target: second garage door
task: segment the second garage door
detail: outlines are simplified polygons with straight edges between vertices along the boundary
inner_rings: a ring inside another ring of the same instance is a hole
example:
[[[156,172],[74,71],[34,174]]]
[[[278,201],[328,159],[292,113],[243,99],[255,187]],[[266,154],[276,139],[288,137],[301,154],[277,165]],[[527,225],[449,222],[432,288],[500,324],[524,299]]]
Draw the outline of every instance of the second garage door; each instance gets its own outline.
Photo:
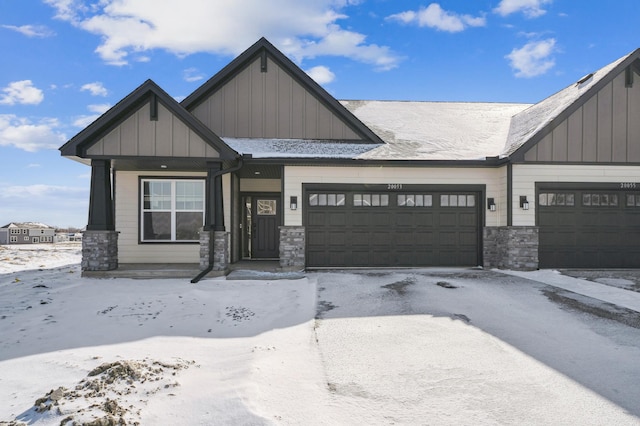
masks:
[[[310,188],[305,191],[306,254],[308,267],[384,267],[441,266],[475,266],[481,264],[480,247],[480,190],[423,190],[419,188],[385,191],[383,187],[342,190],[334,188],[327,190]]]

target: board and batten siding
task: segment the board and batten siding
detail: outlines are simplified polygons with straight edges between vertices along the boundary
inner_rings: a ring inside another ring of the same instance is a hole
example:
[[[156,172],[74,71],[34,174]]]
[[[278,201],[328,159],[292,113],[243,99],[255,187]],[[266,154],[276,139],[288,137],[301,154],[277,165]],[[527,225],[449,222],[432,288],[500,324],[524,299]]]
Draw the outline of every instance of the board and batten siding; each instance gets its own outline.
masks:
[[[267,72],[261,72],[261,59],[257,58],[223,86],[191,111],[194,115],[217,134],[222,137],[250,138],[305,139],[353,140],[361,139],[354,131],[310,93],[289,74],[269,58],[267,60]]]
[[[553,130],[528,151],[524,157],[525,161],[556,162],[628,163],[640,163],[640,76],[634,72],[635,82],[632,87],[625,87],[625,72],[623,71],[565,119],[556,125]]]
[[[506,204],[506,191],[501,192],[502,188],[506,187],[506,167],[496,168],[425,168],[371,167],[320,167],[286,166],[284,173],[285,178],[283,200],[285,200],[284,221],[285,226],[301,226],[305,201],[302,197],[302,185],[307,183],[322,184],[390,184],[419,185],[476,185],[480,182],[486,184],[486,197],[496,198],[497,211],[485,213],[486,221],[485,226],[505,226],[507,221]],[[299,206],[297,210],[291,210],[288,205],[291,196],[297,196]],[[484,205],[486,210],[486,200],[477,200]]]
[[[133,113],[127,119],[90,147],[87,151],[87,155],[106,156],[141,156],[156,157],[219,158],[219,153],[192,130],[183,122],[160,103],[158,103],[158,120],[150,120],[150,104],[146,103]]]
[[[514,226],[535,226],[536,213],[536,203],[535,184],[545,182],[599,183],[607,183],[640,182],[640,166],[572,165],[528,164],[515,164],[513,168],[513,193],[512,201]],[[519,207],[519,196],[527,196],[530,208],[525,211]]]

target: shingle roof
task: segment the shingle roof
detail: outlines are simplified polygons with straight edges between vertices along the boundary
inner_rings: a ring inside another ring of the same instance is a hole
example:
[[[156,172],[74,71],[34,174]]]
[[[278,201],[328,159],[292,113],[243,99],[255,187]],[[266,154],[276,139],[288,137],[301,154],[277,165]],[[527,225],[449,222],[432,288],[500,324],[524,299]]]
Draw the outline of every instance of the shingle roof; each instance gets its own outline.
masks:
[[[33,222],[12,222],[8,224],[1,227],[2,228],[6,228],[37,229],[54,229],[54,227],[47,225],[43,223]]]

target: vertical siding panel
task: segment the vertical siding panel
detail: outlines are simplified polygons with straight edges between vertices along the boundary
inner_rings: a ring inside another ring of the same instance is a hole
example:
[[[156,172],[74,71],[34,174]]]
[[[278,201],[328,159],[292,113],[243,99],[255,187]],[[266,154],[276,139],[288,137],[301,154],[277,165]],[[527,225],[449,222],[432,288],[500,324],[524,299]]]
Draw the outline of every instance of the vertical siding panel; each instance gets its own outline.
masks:
[[[159,106],[159,120],[155,124],[155,141],[158,151],[162,151],[157,155],[168,156],[174,156],[172,128],[173,116],[167,109],[160,105]]]
[[[543,138],[537,145],[537,149],[538,151],[537,156],[537,160],[547,162],[552,160],[553,151],[552,138],[552,132]]]
[[[304,107],[305,111],[305,137],[310,138],[318,138],[319,128],[318,118],[319,116],[319,104],[317,100],[310,94],[306,94]]]
[[[211,123],[210,127],[214,132],[220,136],[232,136],[226,134],[224,126],[225,115],[224,98],[224,93],[222,89],[213,95],[207,102],[207,106],[209,111],[208,113],[210,117],[209,122]]]
[[[305,138],[306,136],[305,110],[304,106],[306,93],[305,89],[298,83],[292,80],[291,115],[291,129],[292,127],[291,137],[298,138]]]
[[[144,112],[149,110],[143,107],[142,109],[133,114],[121,124],[120,152],[118,153],[121,155],[138,155],[138,128],[141,115],[144,115]],[[149,118],[147,114],[147,119]]]
[[[323,105],[318,102],[316,102],[318,110],[317,115],[317,137],[321,139],[332,139],[332,120],[333,114]]]
[[[597,100],[598,96],[596,95],[583,104],[583,151],[582,160],[586,162],[595,162],[597,159],[597,152],[598,118],[597,109],[598,102]]]
[[[264,80],[260,68],[260,61],[256,60],[250,66],[250,78],[249,82],[251,90],[251,100],[250,137],[261,137],[265,132],[265,112],[266,104],[265,99]]]
[[[267,69],[267,73],[262,73],[265,96],[265,131],[263,136],[269,138],[275,138],[278,133],[279,124],[278,107],[279,102],[278,97],[279,88],[278,87],[278,69],[275,63],[268,59]]]
[[[225,135],[238,136],[236,131],[237,129],[236,123],[237,99],[237,80],[235,79],[226,84],[221,90],[223,92],[224,104],[223,130]]]
[[[191,113],[199,120],[208,127],[212,129],[211,117],[209,113],[209,106],[212,98],[208,98],[208,99],[196,107]]]
[[[628,159],[629,162],[640,162],[640,75],[634,73],[634,83],[632,88],[628,89]]]
[[[291,114],[292,81],[288,74],[279,68],[277,70],[278,91],[277,95],[278,115],[278,128],[276,137],[281,138],[291,138],[292,131]]]
[[[583,113],[583,107],[574,112],[567,120],[568,131],[567,132],[567,144],[568,142],[567,160],[571,162],[577,162],[582,161],[583,141],[583,121],[582,117]]]
[[[612,96],[613,92],[612,87],[612,83],[609,83],[598,92],[598,120],[597,143],[597,162],[607,162],[611,161],[612,141]]]
[[[141,118],[138,131],[139,135],[139,155],[148,156],[155,156],[157,151],[156,147],[155,134],[156,122],[149,119],[149,115],[146,120]],[[166,112],[162,110],[162,105],[159,103],[158,118],[160,120],[166,117]]]
[[[239,73],[235,79],[236,89],[236,105],[235,114],[236,116],[235,129],[234,133],[239,137],[250,137],[250,122],[252,95],[250,88],[250,67]]]
[[[627,90],[625,87],[625,72],[623,71],[612,81],[613,87],[612,124],[612,161],[617,162],[623,162],[627,161],[627,109],[628,105],[627,94]]]
[[[179,157],[185,157],[189,156],[189,149],[188,130],[187,126],[175,117],[173,117],[171,129],[171,137],[174,154],[174,156]]]
[[[552,161],[567,161],[567,154],[568,150],[567,141],[567,137],[568,127],[567,120],[563,120],[552,132]]]
[[[536,161],[538,160],[537,151],[537,145],[534,146],[526,152],[524,157],[525,161]]]

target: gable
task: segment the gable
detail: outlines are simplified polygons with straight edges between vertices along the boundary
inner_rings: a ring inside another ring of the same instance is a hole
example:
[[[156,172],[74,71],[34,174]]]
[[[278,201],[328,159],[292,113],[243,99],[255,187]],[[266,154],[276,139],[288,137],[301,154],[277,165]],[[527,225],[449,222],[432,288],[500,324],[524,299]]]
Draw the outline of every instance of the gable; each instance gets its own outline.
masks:
[[[325,140],[372,143],[382,143],[379,137],[369,129],[290,60],[263,38],[238,57],[181,103],[183,106],[215,133],[224,138],[286,139],[307,140]]]
[[[571,162],[604,163],[619,162],[624,163],[640,161],[636,152],[638,130],[636,125],[639,108],[638,100],[640,65],[640,48],[591,74],[513,117],[503,155],[509,157],[512,162]]]
[[[562,120],[534,146],[524,154],[524,161],[555,162],[623,163],[640,163],[640,74],[631,67],[628,72],[632,72],[632,80],[636,82],[627,88],[627,70],[622,70],[610,81],[582,103],[566,118]]]
[[[116,157],[123,156],[166,157],[196,157],[219,158],[220,154],[192,129],[178,117],[163,105],[159,103],[157,107],[157,119],[150,119],[151,113],[151,101],[145,103],[129,115],[124,121],[94,143],[85,151],[88,157],[102,156]]]

